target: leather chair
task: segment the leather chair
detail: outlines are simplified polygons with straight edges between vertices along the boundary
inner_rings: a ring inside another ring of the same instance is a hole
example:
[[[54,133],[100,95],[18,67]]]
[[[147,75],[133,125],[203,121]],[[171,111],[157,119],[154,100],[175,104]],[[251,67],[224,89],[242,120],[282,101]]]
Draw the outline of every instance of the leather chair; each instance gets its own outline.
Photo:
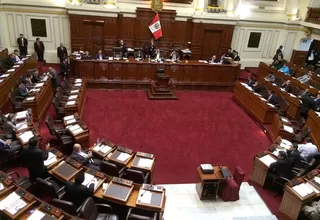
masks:
[[[124,172],[124,171],[126,167],[123,167],[120,171],[117,165],[109,162],[107,161],[102,161],[100,165],[100,171],[110,176],[121,177],[123,176]]]
[[[57,139],[61,142],[62,146],[62,151],[63,149],[64,153],[69,154],[72,152],[72,146],[74,145],[75,141],[73,137],[67,134],[63,134],[58,132],[55,132]]]
[[[220,184],[219,195],[222,200],[227,201],[234,201],[239,200],[239,193],[241,185],[244,179],[245,174],[242,168],[238,166],[237,166],[233,174],[233,178],[229,178],[225,180],[226,181]]]
[[[80,210],[79,217],[80,217],[87,220],[119,220],[119,218],[118,216],[113,214],[113,210],[112,210],[111,206],[110,206],[106,204],[95,204],[95,203],[91,197],[89,197],[83,204]]]
[[[298,121],[294,120],[290,120],[291,124],[293,125],[294,133],[299,133],[302,129],[306,122],[306,121],[302,116]]]
[[[46,201],[50,201],[54,198],[56,198],[61,199],[65,193],[65,189],[64,191],[65,186],[60,186],[59,183],[50,177],[45,179],[40,178],[36,178],[36,182],[34,190],[36,190],[34,192],[36,195],[46,199]]]
[[[67,132],[66,131],[63,124],[61,120],[51,120],[53,119],[49,116],[46,116],[46,122],[45,120],[48,129],[49,129],[50,134],[53,136],[57,135],[56,134],[56,132],[63,133]],[[59,125],[56,125],[57,124]]]
[[[67,82],[66,81],[62,81],[61,84],[61,89],[64,95],[69,95],[71,91],[71,86],[69,89]]]
[[[124,178],[130,180],[131,180],[135,183],[141,184],[145,183],[149,183],[150,182],[149,177],[150,173],[148,171],[145,175],[142,171],[131,169],[126,169],[125,171]]]
[[[22,188],[26,190],[30,188],[32,185],[32,183],[28,177],[24,176],[20,176],[17,172],[13,171],[14,172],[7,173],[8,177],[14,181],[16,185],[17,185]]]
[[[310,129],[309,126],[305,126],[304,129],[303,127],[299,134],[295,134],[293,138],[292,137],[292,142],[297,143],[302,143],[305,139],[306,138],[308,137],[310,133]]]
[[[74,215],[78,215],[79,212],[81,208],[81,205],[79,208],[75,208],[77,207],[71,202],[64,200],[62,200],[54,198],[51,202],[51,204],[58,208],[62,209],[63,211],[68,213],[69,214]]]
[[[8,96],[13,108],[14,112],[18,112],[23,110],[22,106],[22,102],[18,102],[12,93],[10,92]]]
[[[62,105],[60,105],[59,101],[54,97],[52,102],[53,102],[54,107],[57,115],[62,118],[63,117],[65,116],[64,106]]]
[[[126,220],[157,220],[158,214],[155,212],[146,213],[146,211],[138,210],[140,211],[130,208],[129,208],[126,218]]]
[[[10,152],[9,149],[5,149],[7,150],[0,151],[0,163],[3,170],[7,170],[8,169],[10,164],[14,164],[15,161],[16,163],[16,159],[20,157],[20,149],[17,150],[13,152]]]

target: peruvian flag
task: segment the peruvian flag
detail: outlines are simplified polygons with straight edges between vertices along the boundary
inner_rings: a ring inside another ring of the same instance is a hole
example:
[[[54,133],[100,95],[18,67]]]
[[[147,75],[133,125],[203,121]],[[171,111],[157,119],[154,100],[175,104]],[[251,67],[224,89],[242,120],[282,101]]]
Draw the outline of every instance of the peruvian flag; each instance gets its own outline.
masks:
[[[153,19],[150,26],[149,27],[149,28],[153,35],[155,39],[156,40],[160,38],[161,36],[162,38],[162,32],[159,16],[157,12]]]

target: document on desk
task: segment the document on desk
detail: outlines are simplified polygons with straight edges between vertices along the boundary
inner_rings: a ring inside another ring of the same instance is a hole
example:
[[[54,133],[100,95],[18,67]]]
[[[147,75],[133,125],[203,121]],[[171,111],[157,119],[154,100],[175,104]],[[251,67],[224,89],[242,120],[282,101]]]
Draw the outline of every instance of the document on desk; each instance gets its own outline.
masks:
[[[130,156],[130,154],[122,152],[121,152],[117,158],[117,160],[123,161],[123,162],[127,160]]]
[[[139,194],[138,199],[137,199],[139,203],[149,204],[151,203],[152,193],[151,191],[141,189],[140,191],[139,189]]]
[[[152,167],[153,161],[152,159],[142,158],[141,157],[138,163],[138,167],[143,167],[151,169],[150,168]]]
[[[289,94],[290,96],[296,98],[296,96],[290,93]]]
[[[43,83],[38,83],[34,86],[38,88],[43,86],[45,84]]]
[[[273,104],[269,103],[267,103],[267,105],[274,108],[275,106]]]
[[[75,86],[77,87],[81,87],[81,83],[76,83]]]
[[[41,220],[45,215],[46,214],[36,209],[32,214],[32,215],[29,216],[27,220]]]
[[[68,106],[75,105],[76,101],[69,101],[65,104]]]
[[[81,83],[82,81],[82,79],[78,78],[76,80],[75,78],[75,83]]]
[[[20,198],[20,196],[14,192],[13,192],[4,199],[0,202],[0,210],[8,209],[9,208],[13,206]]]
[[[67,120],[66,123],[68,125],[76,122],[76,119],[70,119],[72,120]]]
[[[264,156],[259,158],[259,160],[265,164],[265,165],[269,167],[271,163],[272,164],[274,162],[276,162],[276,159],[271,156],[268,154]]]
[[[29,91],[33,92],[38,92],[42,89],[38,88],[34,88]]]
[[[293,133],[293,128],[289,126],[285,125],[284,126],[284,130],[290,133]]]
[[[78,95],[73,95],[69,96],[68,100],[72,100],[77,99]]]
[[[16,113],[16,119],[18,119],[25,118],[27,115],[27,110],[23,111]]]
[[[79,90],[71,90],[70,94],[71,93],[72,94],[79,93]]]
[[[71,116],[66,116],[62,119],[66,120],[69,120],[74,119],[74,115],[69,115]]]
[[[12,215],[14,215],[20,210],[27,205],[27,203],[21,199],[17,200],[11,207],[5,209]]]
[[[314,180],[315,182],[319,184],[320,184],[320,177],[316,176],[315,175]]]
[[[260,98],[261,100],[266,102],[267,100],[265,98],[261,97]]]
[[[17,130],[17,131],[25,129],[29,128],[28,127],[28,125],[26,121],[22,121],[24,122],[18,123],[16,124]]]
[[[80,128],[80,125],[77,124],[69,127],[70,131],[72,131],[72,132]]]
[[[94,176],[88,173],[84,173],[84,176],[85,178],[82,184],[82,185],[87,186],[88,186],[88,185],[94,178]]]
[[[310,184],[305,183],[301,183],[301,184],[294,186],[293,189],[295,191],[302,197],[304,197],[312,193],[313,192],[314,192],[312,188],[311,189]]]
[[[23,132],[21,135],[20,133],[20,137],[23,143],[27,143],[28,142],[30,138],[34,137],[34,135],[32,131],[27,131]]]
[[[4,187],[2,183],[0,183],[0,191],[4,189]]]
[[[21,66],[19,65],[14,65],[13,68],[19,68]]]
[[[280,117],[283,122],[287,122],[288,124],[289,120],[286,118],[282,117]]]
[[[11,74],[2,74],[0,77],[1,78],[6,78]]]
[[[12,68],[12,69],[7,70],[7,72],[12,72],[16,70]]]
[[[28,97],[27,96],[26,101],[32,101],[36,98],[33,96],[32,97]]]
[[[74,133],[72,134],[77,135],[83,132],[84,130],[80,127],[72,132]]]
[[[318,111],[314,112],[316,113],[319,118],[320,116],[320,112],[316,112]]]
[[[44,165],[47,166],[51,165],[52,164],[57,161],[57,159],[56,155],[51,152],[49,152],[48,155],[48,159],[44,161]]]
[[[106,153],[112,149],[110,146],[106,145],[102,145],[102,148],[98,151],[100,151],[105,154]]]

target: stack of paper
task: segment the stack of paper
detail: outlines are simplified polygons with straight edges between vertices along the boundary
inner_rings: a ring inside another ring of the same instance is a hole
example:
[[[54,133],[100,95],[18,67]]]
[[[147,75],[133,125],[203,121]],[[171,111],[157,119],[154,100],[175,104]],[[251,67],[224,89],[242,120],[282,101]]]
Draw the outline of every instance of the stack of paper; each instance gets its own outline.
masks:
[[[297,185],[293,187],[293,190],[297,192],[301,197],[304,197],[312,193],[313,192],[314,192],[313,188],[310,187],[310,184],[303,183],[298,185]]]
[[[12,69],[7,70],[7,72],[14,72],[16,70],[12,68]]]
[[[27,110],[26,110],[24,111],[23,111],[16,113],[16,117],[14,118],[19,119],[26,118],[27,116]]]
[[[13,68],[17,68],[21,66],[19,65],[14,65]]]
[[[76,83],[75,86],[77,87],[81,87],[81,83]]]
[[[320,112],[314,112],[316,113],[319,118],[320,116]]]
[[[150,204],[151,203],[152,193],[152,192],[147,190],[141,189],[139,191],[139,195],[137,199],[138,201],[138,202],[146,204]]]
[[[269,167],[271,163],[272,164],[274,162],[276,162],[276,159],[275,159],[268,154],[264,156],[258,159],[265,164],[265,165]]]
[[[88,173],[84,173],[85,178],[82,184],[82,185],[87,186],[88,186],[89,183],[92,182],[93,178],[94,180],[94,176]]]
[[[4,81],[3,79],[0,79],[0,83]]]
[[[266,102],[267,100],[265,98],[261,97],[260,98],[261,100]]]
[[[4,189],[4,187],[2,183],[0,181],[0,191]]]
[[[271,107],[275,107],[273,104],[269,103],[266,104]]]
[[[41,220],[45,215],[44,213],[36,209],[32,214],[32,215],[29,216],[27,220]]]
[[[284,126],[284,130],[290,133],[293,133],[294,132],[292,127],[285,125]]]
[[[127,160],[130,156],[130,154],[122,152],[121,152],[117,158],[117,160],[123,161],[123,162]]]
[[[71,90],[70,94],[71,93],[72,94],[79,93],[79,92],[78,88],[77,90]]]
[[[75,135],[76,135],[83,132],[82,126],[81,128],[78,124],[75,125],[69,127],[69,128],[71,132]]]
[[[34,86],[38,88],[43,86],[45,84],[43,83],[38,83]]]
[[[28,58],[23,58],[23,59],[17,62],[17,64],[23,64],[25,62],[22,62]]]
[[[12,193],[0,202],[0,210],[4,210],[4,209],[8,211],[11,215],[15,215],[18,211],[27,205],[27,203],[22,200],[19,195],[18,195],[14,192]]]
[[[289,120],[287,118],[281,117],[280,117],[283,122],[285,122],[289,123]]]
[[[75,83],[81,83],[82,81],[82,79],[78,78],[76,80],[75,78]]]
[[[138,167],[144,167],[150,169],[152,167],[153,161],[152,159],[142,158],[141,157],[138,163]]]
[[[33,92],[38,92],[42,89],[38,88],[34,88],[29,91]]]
[[[32,131],[26,131],[21,134],[20,135],[20,139],[21,139],[23,143],[27,143],[29,140],[29,139],[33,137],[34,135]]]
[[[68,100],[73,100],[77,99],[78,95],[73,95],[69,96]]]
[[[47,166],[48,166],[52,164],[57,161],[57,159],[56,155],[51,152],[48,153],[48,158],[45,162],[44,160],[44,165]]]
[[[110,146],[101,144],[94,147],[95,152],[96,151],[99,152],[99,151],[105,154],[106,153],[112,149]]]
[[[11,74],[2,74],[0,77],[1,78],[6,78]]]
[[[315,175],[314,180],[315,182],[319,184],[320,184],[320,177],[316,176]]]
[[[28,127],[28,125],[26,121],[22,121],[24,122],[18,123],[17,122],[16,127],[18,131],[21,130],[29,128]]]
[[[76,119],[70,119],[72,120],[67,120],[66,123],[68,125],[72,124],[76,122]]]
[[[296,96],[290,93],[289,94],[290,96],[296,98]]]
[[[69,101],[65,104],[68,106],[75,105],[76,101]]]
[[[66,116],[62,119],[67,120],[75,119],[74,116],[75,115],[68,115],[70,116]]]
[[[32,101],[36,98],[33,96],[32,97],[28,97],[27,96],[26,101]]]

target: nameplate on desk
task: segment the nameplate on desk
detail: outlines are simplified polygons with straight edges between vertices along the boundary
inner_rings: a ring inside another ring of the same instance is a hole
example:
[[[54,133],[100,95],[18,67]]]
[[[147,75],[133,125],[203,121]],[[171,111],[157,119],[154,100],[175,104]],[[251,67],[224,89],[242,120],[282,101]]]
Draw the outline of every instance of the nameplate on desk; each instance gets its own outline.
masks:
[[[162,186],[153,185],[149,184],[142,184],[142,189],[147,190],[159,192],[163,192],[164,191],[164,187]]]
[[[80,165],[82,164],[70,158],[67,158],[66,161],[67,163],[74,167],[78,169],[79,167],[80,169],[82,165]]]
[[[34,198],[34,196],[28,192],[22,189],[17,189],[16,191],[17,195],[18,195],[20,196],[28,202],[31,202]]]
[[[131,150],[131,149],[119,146],[118,145],[117,150],[130,154],[132,154],[133,150]]]
[[[141,152],[137,152],[136,155],[142,157],[153,159],[154,157],[154,155],[152,154]]]
[[[113,177],[112,182],[117,183],[122,185],[131,186],[133,185],[133,181],[124,179],[122,178],[117,177]]]
[[[91,169],[88,169],[86,172],[92,175],[101,179],[103,179],[105,176],[105,174],[101,172]]]

